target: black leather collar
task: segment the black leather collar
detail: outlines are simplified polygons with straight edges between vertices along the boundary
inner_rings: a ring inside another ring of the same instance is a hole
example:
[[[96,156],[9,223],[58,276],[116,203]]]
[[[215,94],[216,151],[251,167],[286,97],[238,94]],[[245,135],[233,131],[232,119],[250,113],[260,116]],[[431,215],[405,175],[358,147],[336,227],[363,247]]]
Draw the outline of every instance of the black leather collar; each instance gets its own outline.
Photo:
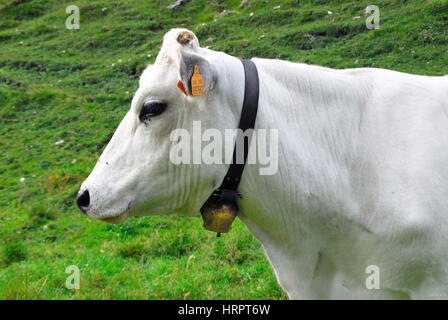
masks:
[[[249,145],[253,132],[247,133],[246,130],[250,129],[254,129],[258,108],[259,92],[259,79],[256,66],[253,61],[241,59],[244,68],[245,78],[245,85],[243,105],[240,118],[238,134],[236,138],[236,142],[233,154],[233,160],[229,167],[228,171],[220,187],[216,189],[203,206],[201,211],[212,203],[221,202],[226,203],[230,203],[238,208],[236,201],[237,197],[242,195],[238,192],[238,188],[245,165],[249,149]],[[237,145],[244,142],[244,151],[243,158],[237,154]],[[243,135],[244,131],[247,134]]]
[[[239,124],[239,128],[244,132],[249,129],[254,129],[258,109],[259,89],[259,81],[257,69],[255,63],[250,60],[241,60],[243,64],[245,73],[245,87],[243,105]],[[224,179],[220,189],[234,190],[236,191],[240,182],[247,158],[248,153],[250,136],[244,142],[244,159],[241,159],[241,154],[237,160],[237,148],[235,144],[233,155],[233,160]],[[236,144],[241,142],[242,137],[240,134],[237,138]]]

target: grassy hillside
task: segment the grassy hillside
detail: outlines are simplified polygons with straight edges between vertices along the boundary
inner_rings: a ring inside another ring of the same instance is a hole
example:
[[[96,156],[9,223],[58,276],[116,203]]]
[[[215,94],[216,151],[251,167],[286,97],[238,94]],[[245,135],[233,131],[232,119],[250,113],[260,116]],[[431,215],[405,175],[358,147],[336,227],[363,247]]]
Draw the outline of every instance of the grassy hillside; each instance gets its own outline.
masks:
[[[161,45],[163,34],[173,27],[186,27],[194,31],[203,45],[237,56],[285,59],[339,68],[373,66],[426,75],[448,74],[448,0],[335,1],[255,0],[240,8],[240,0],[193,0],[171,10],[165,7],[174,0],[145,1],[120,1],[2,0],[0,8],[0,299],[83,299],[87,298],[184,299],[215,298],[284,299],[258,243],[241,222],[235,223],[232,232],[219,238],[201,228],[201,218],[185,218],[177,216],[131,219],[120,225],[107,225],[81,215],[73,202],[79,185],[88,175],[109,138],[129,107],[140,74],[147,64],[153,62]],[[380,6],[381,30],[366,30],[363,10],[369,4]],[[76,264],[81,270],[81,290],[68,290],[65,286],[65,267]],[[81,9],[80,30],[67,30],[65,7],[73,3]],[[225,9],[231,13],[220,15]]]

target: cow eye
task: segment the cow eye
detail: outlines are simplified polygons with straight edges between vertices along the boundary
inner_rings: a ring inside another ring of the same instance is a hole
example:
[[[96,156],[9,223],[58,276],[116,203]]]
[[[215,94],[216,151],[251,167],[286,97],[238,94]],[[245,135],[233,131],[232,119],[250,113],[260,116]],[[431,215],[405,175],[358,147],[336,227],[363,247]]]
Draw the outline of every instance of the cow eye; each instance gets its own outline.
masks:
[[[164,112],[167,106],[165,103],[157,102],[145,102],[143,105],[139,115],[139,118],[141,122],[146,123],[153,117],[155,117],[159,115]]]

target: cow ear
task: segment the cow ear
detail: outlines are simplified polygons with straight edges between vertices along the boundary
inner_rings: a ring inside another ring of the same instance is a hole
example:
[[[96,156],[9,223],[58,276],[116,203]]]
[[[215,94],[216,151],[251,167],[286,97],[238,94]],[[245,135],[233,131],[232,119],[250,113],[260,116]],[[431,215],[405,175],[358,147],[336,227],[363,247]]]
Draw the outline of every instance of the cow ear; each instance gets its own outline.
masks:
[[[181,50],[180,65],[180,74],[181,80],[186,87],[186,89],[189,95],[200,95],[209,93],[215,87],[216,79],[216,75],[210,63],[198,53],[187,50]]]
[[[215,86],[217,77],[211,65],[203,53],[203,49],[200,48],[198,39],[191,31],[184,29],[174,29],[175,39],[179,48],[176,64],[178,68],[179,76],[185,89],[189,95],[200,95],[209,93]],[[170,36],[166,36],[167,43],[171,38]]]

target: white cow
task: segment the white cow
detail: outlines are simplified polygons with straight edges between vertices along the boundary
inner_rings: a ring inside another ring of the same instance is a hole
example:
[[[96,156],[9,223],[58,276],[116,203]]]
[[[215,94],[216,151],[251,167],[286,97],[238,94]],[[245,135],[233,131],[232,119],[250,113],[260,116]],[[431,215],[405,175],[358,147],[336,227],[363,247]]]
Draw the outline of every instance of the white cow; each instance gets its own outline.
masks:
[[[448,298],[448,77],[429,77],[371,68],[338,70],[277,60],[253,59],[258,69],[260,84],[260,96],[256,128],[278,129],[278,174],[260,176],[258,165],[246,165],[240,186],[244,197],[239,203],[241,211],[239,217],[262,244],[280,285],[291,299],[340,298]],[[123,222],[128,216],[177,213],[194,216],[226,174],[228,165],[174,165],[169,159],[169,153],[175,142],[170,140],[170,132],[177,128],[191,130],[193,121],[200,120],[203,128],[238,128],[244,92],[244,73],[242,63],[236,58],[224,53],[201,48],[195,34],[185,29],[173,29],[165,35],[162,48],[155,62],[144,71],[130,109],[119,126],[89,177],[82,185],[78,197],[79,206],[89,216],[112,223]],[[192,97],[187,81],[194,65],[198,65],[205,83],[205,95]],[[188,96],[176,87],[179,79],[185,84]]]

